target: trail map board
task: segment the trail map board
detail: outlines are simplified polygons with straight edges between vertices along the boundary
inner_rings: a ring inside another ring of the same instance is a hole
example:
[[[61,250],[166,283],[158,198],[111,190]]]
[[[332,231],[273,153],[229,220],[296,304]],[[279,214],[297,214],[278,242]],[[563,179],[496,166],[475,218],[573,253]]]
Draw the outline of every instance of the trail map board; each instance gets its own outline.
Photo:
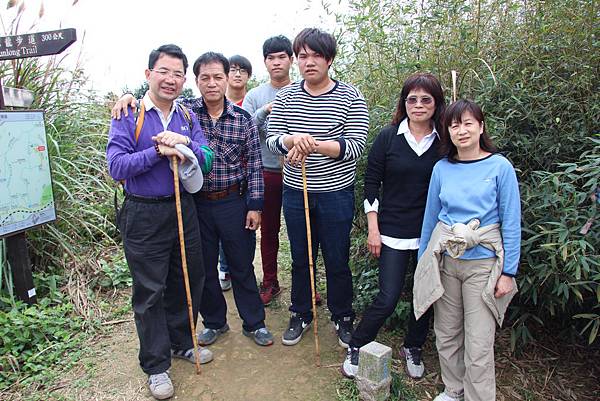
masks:
[[[11,111],[1,110],[0,115],[0,237],[7,236],[56,219],[56,215],[53,195],[43,111]]]

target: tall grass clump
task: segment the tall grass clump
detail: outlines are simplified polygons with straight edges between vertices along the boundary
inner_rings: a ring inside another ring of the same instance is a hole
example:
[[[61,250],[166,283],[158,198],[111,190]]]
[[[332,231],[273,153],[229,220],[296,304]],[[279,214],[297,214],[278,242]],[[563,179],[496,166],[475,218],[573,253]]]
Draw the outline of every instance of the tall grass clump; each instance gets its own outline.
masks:
[[[56,211],[58,221],[28,232],[29,247],[32,253],[34,268],[37,273],[61,271],[66,290],[80,289],[74,298],[81,298],[85,292],[79,287],[89,281],[91,276],[100,269],[99,256],[109,247],[115,244],[116,231],[111,215],[114,184],[106,172],[105,156],[106,136],[109,121],[108,108],[85,88],[87,78],[79,63],[69,69],[65,67],[65,58],[73,55],[66,54],[47,57],[13,60],[0,63],[0,75],[4,85],[32,90],[35,98],[32,108],[44,110]],[[16,35],[25,13],[24,2],[12,2],[13,7],[8,10],[11,23],[2,22],[2,26],[11,30],[5,33]],[[85,310],[77,308],[81,313]]]
[[[556,2],[534,2],[522,0],[461,0],[412,2],[389,0],[349,0],[347,12],[336,15],[339,26],[337,34],[341,44],[338,58],[334,65],[338,78],[357,84],[367,98],[371,114],[370,144],[391,116],[403,82],[410,74],[419,71],[432,72],[439,77],[450,100],[452,70],[459,71],[458,95],[476,100],[486,112],[488,129],[503,152],[515,164],[520,182],[523,205],[523,231],[522,254],[518,280],[521,290],[512,307],[513,346],[531,340],[538,329],[550,329],[573,334],[584,333],[588,342],[596,342],[599,323],[600,284],[598,203],[595,197],[600,174],[597,143],[600,129],[600,45],[597,22],[600,16],[596,2],[589,0],[567,0]],[[355,245],[363,249],[353,251],[356,276],[363,276],[376,267],[369,259],[363,242]],[[358,191],[362,189],[363,161],[359,164]],[[359,213],[358,229],[366,227],[364,213]],[[357,290],[358,304],[365,304],[361,292]],[[362,279],[357,281],[362,287],[369,287]]]
[[[0,249],[0,398],[4,398],[3,391],[33,393],[33,389],[48,385],[58,372],[82,353],[85,337],[96,328],[103,314],[96,294],[103,287],[130,283],[120,262],[117,270],[111,269],[117,233],[113,221],[112,205],[115,185],[106,172],[105,151],[109,119],[108,107],[85,87],[87,79],[79,63],[69,69],[65,60],[73,55],[66,53],[61,55],[0,62],[0,78],[5,86],[24,88],[34,92],[35,100],[32,108],[44,110],[54,197],[58,220],[27,232],[27,240],[33,267],[34,280],[39,303],[30,307],[15,299],[12,290],[10,267],[6,260],[4,242]],[[24,1],[10,1],[7,10],[0,12],[0,22],[6,36],[21,33],[26,9]],[[43,7],[34,21],[43,15]],[[35,22],[28,31],[35,31]]]

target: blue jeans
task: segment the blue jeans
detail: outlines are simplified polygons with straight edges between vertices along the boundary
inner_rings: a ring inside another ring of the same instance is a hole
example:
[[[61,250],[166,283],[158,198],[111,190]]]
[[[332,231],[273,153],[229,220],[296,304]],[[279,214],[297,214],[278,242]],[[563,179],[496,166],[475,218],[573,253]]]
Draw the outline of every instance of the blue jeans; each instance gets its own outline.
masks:
[[[361,347],[374,340],[386,320],[394,311],[404,288],[405,276],[408,269],[410,255],[416,260],[417,250],[396,250],[382,244],[381,254],[379,258],[379,291],[374,301],[365,311],[360,322],[354,331],[350,345],[354,347]],[[404,341],[404,346],[408,348],[416,347],[422,348],[426,340],[429,329],[429,322],[434,308],[430,308],[419,320],[415,319],[411,301],[411,309],[408,321],[408,329]]]
[[[328,192],[314,192],[308,194],[312,244],[313,264],[316,260],[318,250],[320,245],[325,265],[327,284],[327,304],[334,321],[347,316],[354,318],[352,307],[353,292],[352,287],[352,277],[349,265],[350,232],[352,224],[354,208],[354,188],[351,186],[340,190]],[[283,209],[292,256],[292,274],[291,305],[289,310],[298,314],[306,321],[312,321],[310,279],[308,257],[308,250],[303,192],[284,185],[283,194]]]

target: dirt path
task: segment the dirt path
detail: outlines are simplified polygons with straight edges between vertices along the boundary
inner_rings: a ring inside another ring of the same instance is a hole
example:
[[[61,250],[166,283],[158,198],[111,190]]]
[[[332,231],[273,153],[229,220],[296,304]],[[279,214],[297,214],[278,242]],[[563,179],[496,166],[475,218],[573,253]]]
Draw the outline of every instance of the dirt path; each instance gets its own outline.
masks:
[[[285,288],[279,299],[266,309],[267,318],[266,324],[275,336],[275,344],[269,347],[259,347],[250,339],[244,336],[231,291],[225,293],[228,306],[228,320],[231,330],[219,338],[217,342],[209,347],[214,352],[215,360],[203,366],[201,376],[196,376],[194,366],[186,361],[174,360],[171,369],[171,375],[175,388],[175,401],[209,401],[290,400],[331,401],[336,399],[336,382],[340,376],[338,368],[346,353],[337,343],[337,338],[325,307],[318,307],[322,368],[315,367],[314,341],[312,330],[306,333],[300,343],[291,347],[282,345],[281,336],[288,323],[289,288]],[[59,393],[66,398],[75,400],[130,401],[153,400],[146,386],[146,376],[139,367],[137,358],[138,342],[133,321],[118,326],[108,337],[99,339],[93,347],[93,355],[79,363]],[[255,262],[257,276],[262,275],[260,261]],[[284,286],[289,287],[284,273]]]
[[[203,366],[202,374],[197,377],[193,364],[180,360],[174,360],[171,371],[176,393],[172,399],[180,401],[334,401],[339,399],[337,392],[342,380],[338,370],[345,353],[338,345],[328,312],[324,306],[318,308],[322,367],[315,367],[313,332],[307,332],[299,345],[288,347],[281,345],[281,335],[289,320],[289,270],[280,270],[280,280],[285,288],[279,298],[266,309],[267,325],[276,338],[272,347],[260,347],[241,334],[241,322],[237,314],[231,291],[225,293],[229,308],[228,321],[231,329],[209,348],[215,353],[215,361]],[[596,363],[600,354],[599,349],[564,344],[557,338],[548,338],[536,345],[531,345],[519,357],[510,354],[510,328],[499,332],[496,341],[496,371],[499,401],[567,400],[571,401],[598,400],[600,372]],[[145,375],[137,364],[138,341],[133,321],[122,324],[114,325],[112,330],[90,343],[90,355],[82,360],[57,383],[53,384],[47,397],[35,399],[70,401],[132,401],[153,400],[147,388]],[[404,385],[415,392],[417,400],[431,400],[442,388],[434,340],[432,335],[425,345],[424,354],[428,373],[422,380],[414,381],[405,378],[400,360],[393,361],[396,370],[404,380]],[[378,341],[395,347],[394,356],[397,357],[402,334],[382,330]],[[279,258],[280,267],[290,266],[288,244],[282,231]],[[258,250],[255,264],[257,277],[262,276]],[[124,294],[116,307],[129,302],[129,294]]]

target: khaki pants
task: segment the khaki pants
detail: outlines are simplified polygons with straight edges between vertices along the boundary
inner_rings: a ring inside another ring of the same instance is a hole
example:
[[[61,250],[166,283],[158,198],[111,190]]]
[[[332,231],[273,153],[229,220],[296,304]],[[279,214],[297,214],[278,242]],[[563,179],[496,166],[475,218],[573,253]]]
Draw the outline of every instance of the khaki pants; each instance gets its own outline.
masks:
[[[448,395],[459,398],[464,394],[465,401],[494,401],[496,392],[495,385],[494,345],[496,321],[481,296],[495,262],[494,258],[474,260],[461,260],[445,256],[443,266],[440,272],[445,293],[434,305],[435,316],[434,327],[442,377]]]

